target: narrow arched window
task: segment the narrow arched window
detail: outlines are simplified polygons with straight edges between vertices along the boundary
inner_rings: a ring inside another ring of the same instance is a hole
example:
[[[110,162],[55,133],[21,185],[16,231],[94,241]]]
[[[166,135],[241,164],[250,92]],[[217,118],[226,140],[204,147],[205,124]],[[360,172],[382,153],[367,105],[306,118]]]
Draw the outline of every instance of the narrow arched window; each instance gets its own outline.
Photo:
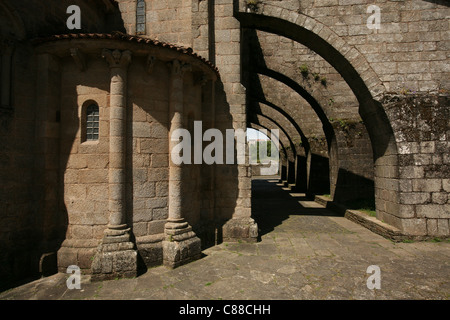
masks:
[[[146,32],[146,27],[145,29],[146,23],[146,15],[145,0],[137,0],[136,13],[136,34],[145,34]]]
[[[95,104],[90,104],[86,109],[86,141],[95,141],[99,139],[99,107]]]

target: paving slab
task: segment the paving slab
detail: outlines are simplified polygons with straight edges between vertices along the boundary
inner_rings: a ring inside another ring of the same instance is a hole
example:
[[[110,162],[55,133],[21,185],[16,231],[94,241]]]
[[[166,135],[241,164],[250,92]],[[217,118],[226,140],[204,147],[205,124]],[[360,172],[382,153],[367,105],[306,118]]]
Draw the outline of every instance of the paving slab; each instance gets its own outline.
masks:
[[[335,299],[376,300],[393,299],[450,299],[450,245],[449,241],[429,242],[395,243],[343,217],[338,216],[300,194],[291,195],[288,190],[279,186],[276,180],[254,179],[253,184],[252,205],[253,215],[260,229],[260,241],[256,243],[223,243],[205,250],[203,258],[172,270],[163,266],[155,267],[135,278],[95,282],[91,282],[89,275],[82,275],[81,289],[68,289],[66,283],[68,275],[63,273],[40,279],[0,293],[0,300],[31,300],[35,299],[66,300],[103,300],[107,299],[124,300],[130,299],[169,300],[253,299],[260,300]],[[370,274],[366,272],[370,264],[379,266],[381,273],[381,289],[370,289],[366,286]]]

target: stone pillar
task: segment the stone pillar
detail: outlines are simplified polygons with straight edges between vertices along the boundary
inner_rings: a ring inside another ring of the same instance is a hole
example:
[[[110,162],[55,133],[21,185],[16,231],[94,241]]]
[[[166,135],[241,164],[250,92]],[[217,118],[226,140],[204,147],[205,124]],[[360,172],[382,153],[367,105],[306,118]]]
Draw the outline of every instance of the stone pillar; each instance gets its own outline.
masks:
[[[298,192],[306,192],[307,188],[307,161],[305,156],[301,155],[297,155],[296,160],[296,180],[295,185],[296,183],[295,190]]]
[[[109,167],[109,223],[104,233],[104,237],[92,264],[93,280],[111,279],[118,277],[132,277],[137,275],[137,252],[134,244],[130,240],[130,228],[126,225],[126,166],[125,162],[126,156],[126,121],[127,69],[131,59],[131,51],[112,50],[104,49],[102,54],[109,64],[111,77],[110,94],[110,126]]]
[[[165,239],[163,242],[163,259],[164,265],[173,268],[199,258],[201,253],[201,241],[192,230],[192,228],[184,218],[182,212],[182,174],[183,164],[177,166],[170,158],[169,163],[169,216],[165,228]],[[183,73],[190,68],[179,61],[175,60],[169,65],[171,70],[169,105],[169,117],[171,120],[169,134],[169,158],[173,147],[179,143],[178,139],[174,141],[170,138],[175,130],[183,128],[183,101],[184,97],[183,86]]]
[[[295,159],[294,161],[288,160],[287,164],[288,166],[287,171],[287,186],[294,184],[295,184]],[[294,159],[297,157],[294,153]]]

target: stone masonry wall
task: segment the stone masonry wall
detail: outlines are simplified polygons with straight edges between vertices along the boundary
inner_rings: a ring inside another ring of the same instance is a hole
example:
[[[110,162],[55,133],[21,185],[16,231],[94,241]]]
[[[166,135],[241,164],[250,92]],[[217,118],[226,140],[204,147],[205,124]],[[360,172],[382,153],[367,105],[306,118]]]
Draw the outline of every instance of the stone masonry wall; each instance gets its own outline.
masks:
[[[425,178],[425,172],[420,161],[413,165],[405,165],[401,155],[406,151],[402,145],[404,137],[403,129],[398,128],[399,114],[409,114],[411,117],[417,113],[430,115],[431,110],[421,111],[417,104],[409,102],[398,108],[394,113],[386,99],[382,99],[385,93],[396,93],[402,95],[419,93],[431,95],[435,94],[448,95],[449,82],[448,55],[448,37],[449,25],[446,19],[450,12],[448,6],[443,2],[414,0],[396,1],[381,0],[370,2],[381,8],[381,30],[372,30],[366,27],[366,22],[370,15],[367,11],[368,2],[361,0],[285,1],[273,1],[267,0],[260,3],[257,13],[289,21],[310,30],[339,50],[358,72],[375,99],[387,104],[384,108],[393,131],[389,148],[382,138],[379,142],[372,140],[376,156],[375,181],[378,217],[409,234],[421,235],[432,234],[448,235],[447,223],[448,209],[443,205],[438,206],[434,201],[443,202],[446,196],[438,195],[444,191],[442,182],[434,182],[433,187],[429,186],[430,182],[416,182],[416,194],[402,192],[397,180],[405,175],[413,176],[417,179]],[[429,127],[423,122],[414,127],[417,135],[414,142],[420,145],[430,145],[430,150],[447,142],[446,129],[442,127],[436,127],[434,136],[423,139],[428,135]],[[441,177],[447,174],[446,165],[436,165],[427,168],[427,175]],[[447,104],[441,101],[434,106],[441,114],[446,112]],[[375,137],[370,119],[366,118],[366,124],[372,131],[371,135]],[[408,152],[413,152],[414,147],[408,145]],[[427,184],[427,187],[418,187],[420,183]],[[425,215],[430,217],[430,222],[426,221]],[[241,0],[241,9],[245,6]],[[380,158],[380,151],[385,153]],[[440,161],[437,155],[435,161]],[[438,231],[438,224],[442,225]]]
[[[331,155],[335,150],[338,154],[335,156],[330,156],[330,178],[331,176],[330,194],[334,201],[351,205],[361,201],[368,202],[371,206],[375,205],[374,200],[374,181],[373,158],[372,150],[370,140],[366,129],[362,121],[347,120],[341,119],[333,121],[334,134],[338,137],[332,144],[332,148],[337,149],[329,151]]]
[[[364,55],[370,65],[380,78],[387,91],[399,91],[403,90],[422,91],[450,90],[448,57],[447,53],[450,41],[448,35],[450,27],[447,19],[450,9],[443,1],[403,0],[404,1],[376,0],[369,2],[365,0],[307,0],[303,1],[293,0],[263,0],[259,12],[270,15],[283,10],[300,13],[308,16],[329,28],[350,45],[354,46],[358,51]],[[377,5],[381,10],[381,28],[377,30],[368,29],[366,24],[370,14],[366,12],[369,5]]]
[[[192,5],[193,0],[145,0],[146,10],[146,18],[145,16],[146,33],[142,35],[165,42],[188,47],[192,47]],[[118,0],[119,8],[122,13],[122,17],[127,33],[132,34],[136,34],[136,0]]]
[[[358,103],[353,93],[347,84],[338,72],[325,60],[313,51],[305,46],[290,39],[274,34],[261,31],[257,31],[256,36],[258,40],[257,44],[261,47],[261,52],[264,65],[256,68],[256,72],[262,69],[267,68],[282,74],[288,77],[300,85],[315,98],[329,118],[338,118],[355,119],[359,118],[358,111]],[[317,135],[317,122],[312,121],[318,118],[308,103],[301,103],[303,99],[299,99],[299,94],[289,97],[290,89],[283,90],[269,90],[273,94],[283,95],[274,103],[282,103],[290,113],[301,113],[302,117],[306,118],[302,126],[306,132],[313,131],[306,136],[313,134]],[[281,84],[274,84],[272,80],[271,86],[281,86]],[[250,53],[253,57],[254,52]],[[304,74],[301,70],[305,70]]]
[[[164,233],[164,226],[168,213],[167,207],[168,203],[168,130],[169,126],[168,103],[168,88],[169,76],[167,68],[163,63],[156,63],[152,74],[147,74],[142,66],[145,62],[143,58],[136,57],[129,68],[128,97],[128,106],[132,111],[128,120],[128,144],[130,152],[126,155],[131,168],[127,174],[130,178],[128,182],[128,207],[132,220],[133,232],[139,242],[139,237]]]
[[[449,155],[450,145],[449,140],[450,126],[449,122],[450,116],[450,105],[448,96],[440,95],[408,94],[410,95],[390,95],[385,97],[383,101],[390,118],[394,120],[392,124],[399,150],[399,162],[400,166],[399,179],[399,185],[400,209],[397,217],[393,218],[391,223],[399,225],[405,230],[413,234],[435,236],[448,236],[449,232],[450,208],[449,186],[450,166]]]
[[[62,214],[67,216],[68,225],[64,245],[58,254],[59,266],[62,267],[74,264],[83,269],[89,269],[98,243],[103,238],[103,232],[108,221],[108,176],[109,154],[109,110],[108,106],[109,78],[109,71],[106,63],[99,59],[92,59],[88,68],[83,72],[79,71],[72,58],[67,58],[62,62],[61,81],[61,155],[60,168],[62,176],[60,188],[62,192],[61,199]],[[87,106],[92,103],[96,103],[99,108],[99,141],[83,141],[82,137],[84,113]]]
[[[218,86],[219,91],[216,95],[216,126],[221,129],[238,129],[245,130],[247,126],[246,103],[246,97],[245,90],[241,83],[242,76],[241,63],[241,36],[240,23],[233,15],[234,11],[233,0],[216,0],[214,8],[214,44],[209,44],[214,46],[215,57],[210,56],[209,59],[215,62],[220,71],[220,82]],[[229,219],[223,229],[224,239],[233,240],[240,239],[251,241],[256,241],[257,228],[251,216],[251,172],[247,159],[245,165],[231,166],[218,166],[216,172],[216,199],[229,196],[229,205],[224,209],[218,208],[224,220]],[[217,181],[223,181],[218,185]]]

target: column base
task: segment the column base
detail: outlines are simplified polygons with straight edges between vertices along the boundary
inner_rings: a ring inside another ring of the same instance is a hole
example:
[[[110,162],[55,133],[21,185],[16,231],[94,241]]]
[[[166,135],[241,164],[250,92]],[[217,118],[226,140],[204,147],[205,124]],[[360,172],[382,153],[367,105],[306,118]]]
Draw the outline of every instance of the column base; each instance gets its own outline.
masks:
[[[138,269],[137,256],[137,251],[134,244],[130,240],[129,229],[122,230],[106,229],[104,238],[98,248],[92,264],[92,270],[91,281],[98,281],[109,280],[119,278],[129,278],[137,276]]]
[[[162,243],[163,249],[163,264],[167,267],[174,268],[198,259],[201,257],[201,241],[192,230],[192,227],[185,222],[180,223],[174,222],[167,222],[165,229],[165,238]]]
[[[234,242],[239,240],[249,242],[257,242],[258,236],[258,226],[256,222],[251,218],[247,218],[243,219],[233,218],[225,223],[222,227],[223,239],[224,242]]]

